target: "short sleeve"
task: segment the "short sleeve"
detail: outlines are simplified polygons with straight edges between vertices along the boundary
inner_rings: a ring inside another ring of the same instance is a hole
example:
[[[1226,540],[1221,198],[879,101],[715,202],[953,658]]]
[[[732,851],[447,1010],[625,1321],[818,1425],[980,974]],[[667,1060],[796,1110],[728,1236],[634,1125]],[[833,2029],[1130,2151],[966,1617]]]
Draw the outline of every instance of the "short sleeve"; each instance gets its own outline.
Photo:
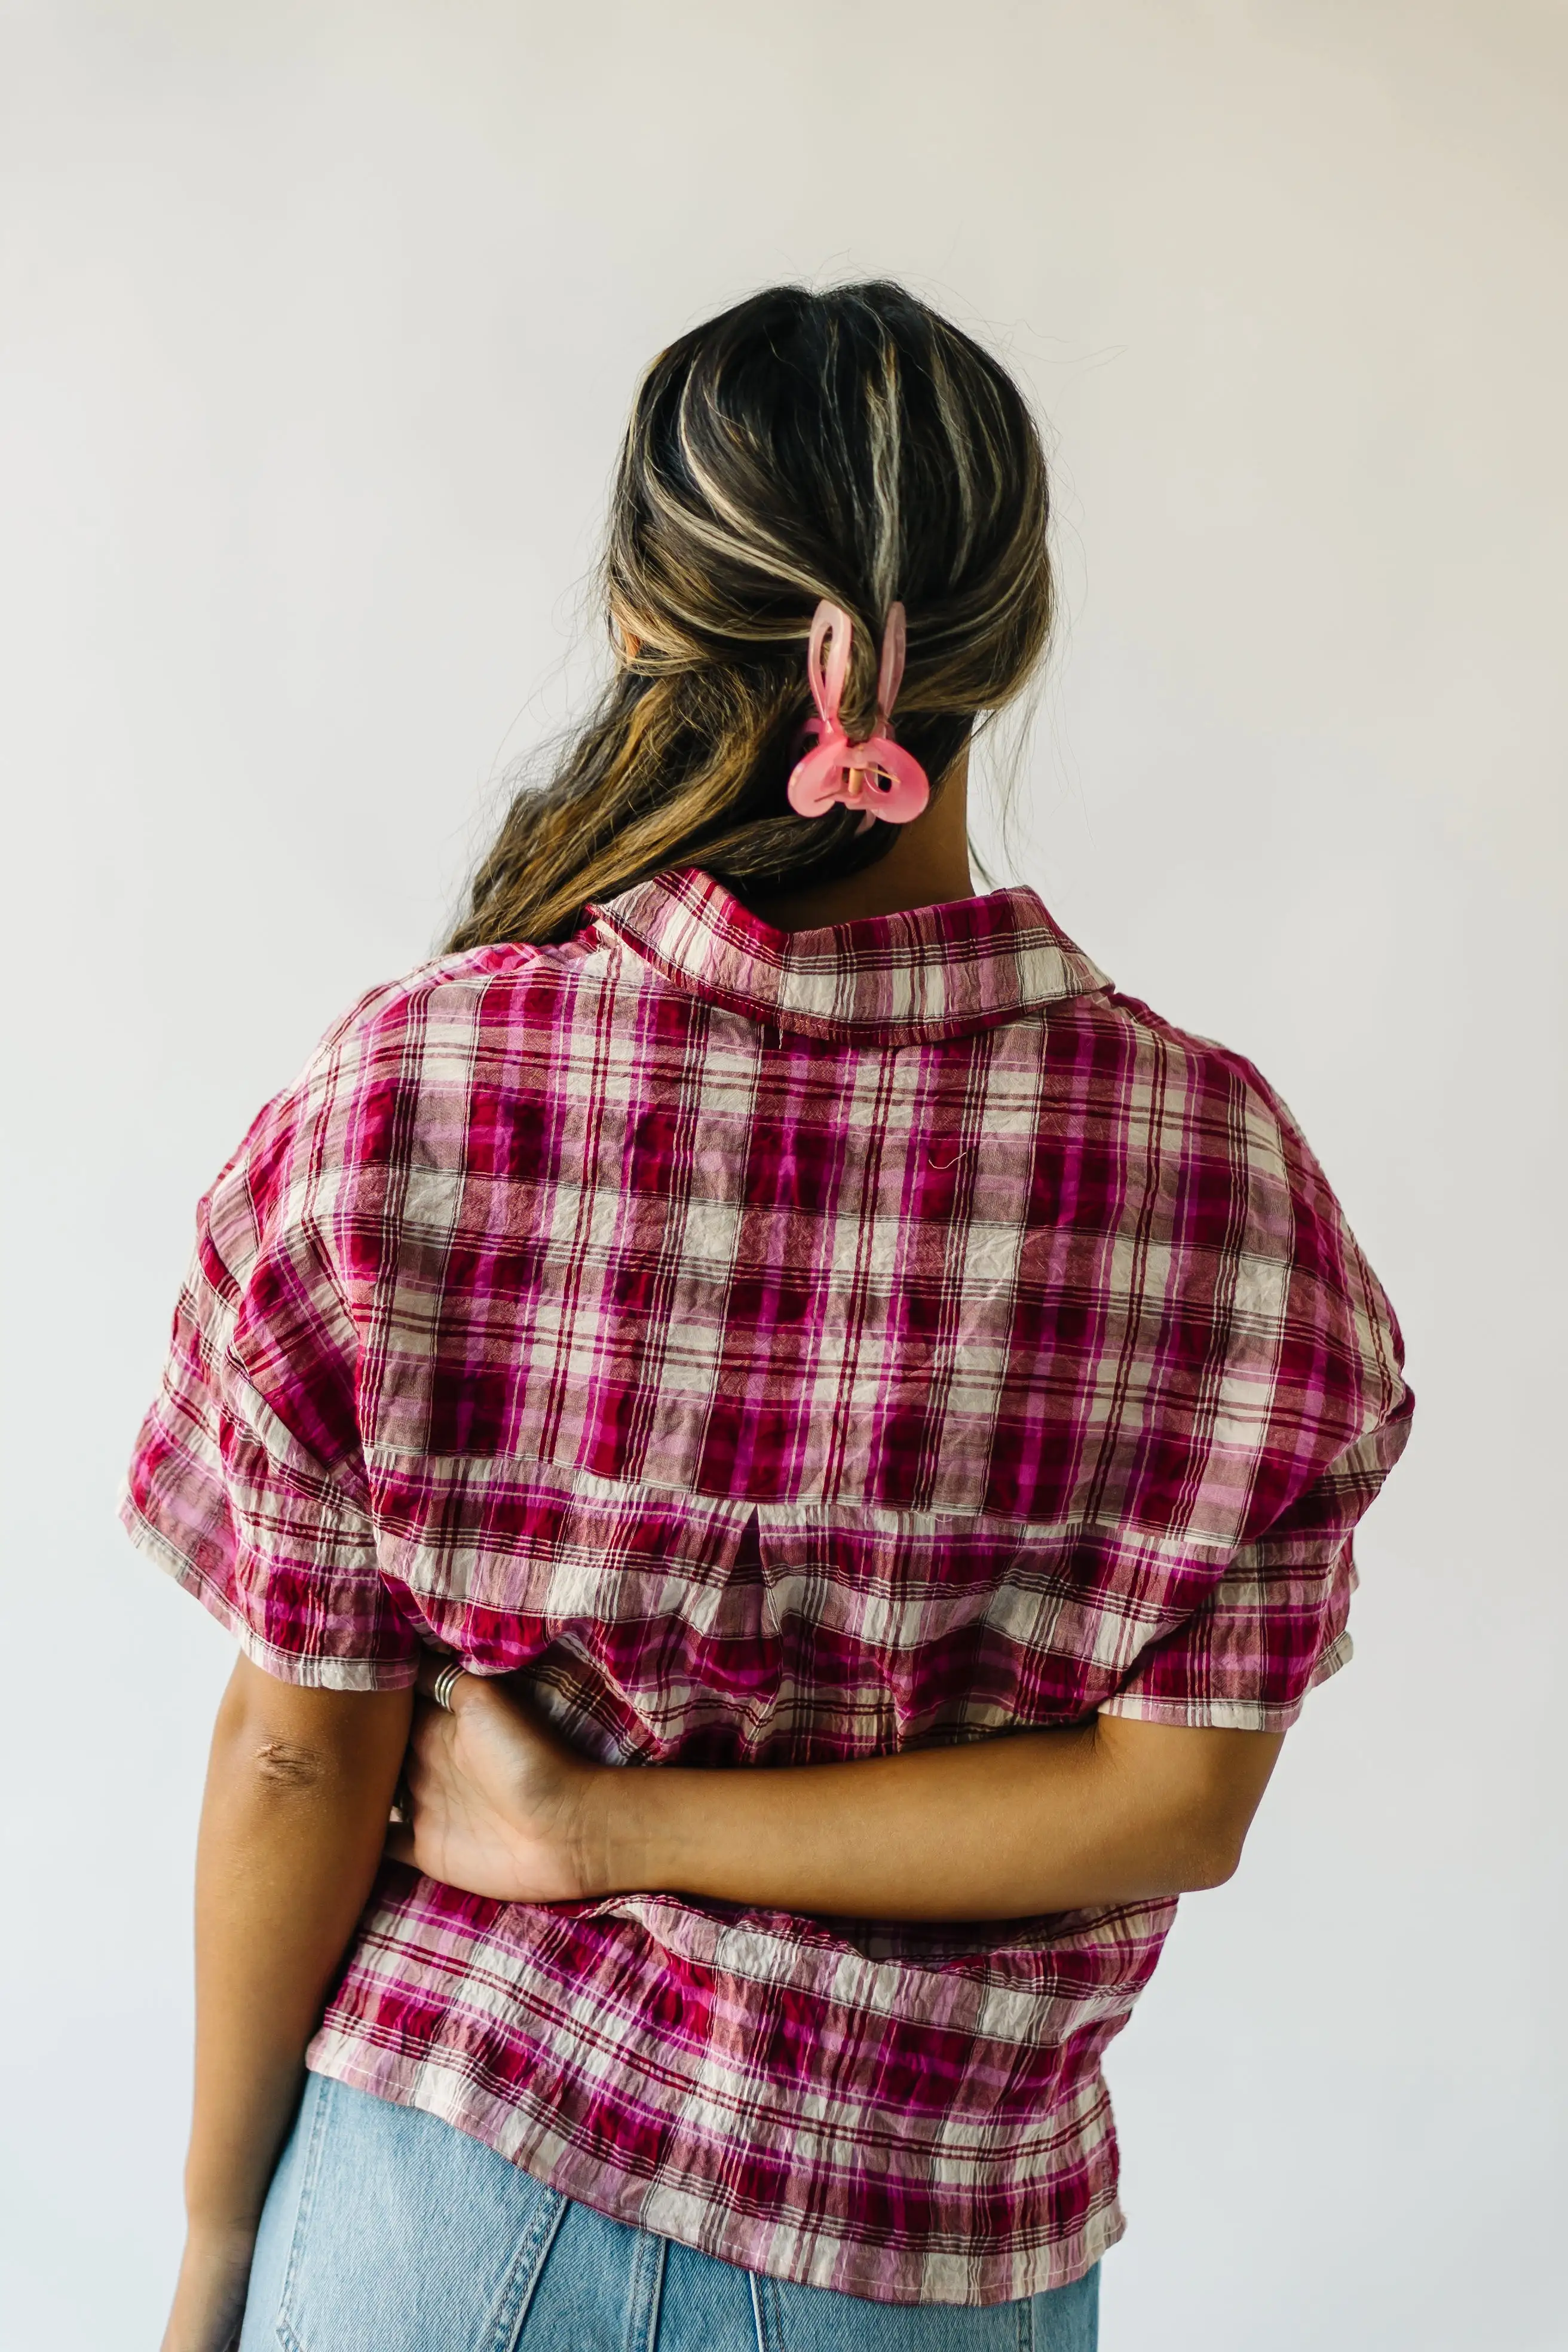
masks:
[[[355,1412],[356,1334],[346,1286],[332,1255],[332,1209],[342,1179],[332,1165],[331,1090],[302,1085],[268,1107],[198,1209],[195,1251],[177,1306],[160,1392],[142,1423],[121,1497],[121,1517],[135,1544],[205,1604],[265,1672],[295,1684],[345,1690],[405,1687],[416,1675],[418,1639],[393,1588],[382,1578]]]
[[[1121,1689],[1100,1706],[1102,1713],[1187,1727],[1282,1732],[1296,1720],[1308,1691],[1338,1671],[1352,1654],[1346,1618],[1357,1580],[1352,1532],[1402,1453],[1408,1434],[1413,1400],[1405,1390],[1389,1416],[1347,1448],[1260,1536],[1236,1549],[1197,1610],[1143,1650]]]

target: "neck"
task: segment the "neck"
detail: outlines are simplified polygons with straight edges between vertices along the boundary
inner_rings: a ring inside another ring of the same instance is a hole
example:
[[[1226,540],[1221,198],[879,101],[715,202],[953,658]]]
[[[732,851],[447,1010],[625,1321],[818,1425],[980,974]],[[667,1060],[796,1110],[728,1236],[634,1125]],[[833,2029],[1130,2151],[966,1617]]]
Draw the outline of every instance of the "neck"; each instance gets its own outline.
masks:
[[[885,856],[875,865],[859,873],[820,884],[752,898],[755,912],[774,928],[787,931],[814,929],[952,902],[975,896],[968,852],[967,818],[968,745],[934,791],[927,809],[910,824],[895,828],[897,837]]]

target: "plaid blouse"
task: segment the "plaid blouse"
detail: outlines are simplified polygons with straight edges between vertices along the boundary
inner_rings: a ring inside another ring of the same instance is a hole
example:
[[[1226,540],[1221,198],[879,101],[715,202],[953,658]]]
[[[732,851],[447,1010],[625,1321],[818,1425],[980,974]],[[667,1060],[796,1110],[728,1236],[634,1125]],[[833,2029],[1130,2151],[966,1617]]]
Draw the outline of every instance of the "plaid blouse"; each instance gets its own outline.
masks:
[[[1249,1064],[1118,993],[1026,889],[787,936],[754,918],[709,876],[690,869],[630,889],[557,947],[491,945],[439,960],[365,998],[258,1119],[205,1200],[162,1392],[142,1429],[122,1505],[130,1533],[279,1677],[352,1691],[408,1685],[425,1643],[486,1675],[520,1673],[533,1701],[582,1749],[616,1763],[756,1767],[859,1758],[1112,1713],[1181,1725],[1280,1729],[1347,1656],[1352,1529],[1401,1451],[1411,1411],[1395,1320],[1292,1116]],[[441,2116],[575,2200],[748,2269],[892,2303],[995,2304],[1073,2280],[1121,2235],[1115,2143],[1100,2058],[1150,1976],[1176,1907],[1167,1899],[957,1927],[800,1916],[657,1892],[546,1905],[484,1900],[386,1865],[308,2055],[311,2069]]]

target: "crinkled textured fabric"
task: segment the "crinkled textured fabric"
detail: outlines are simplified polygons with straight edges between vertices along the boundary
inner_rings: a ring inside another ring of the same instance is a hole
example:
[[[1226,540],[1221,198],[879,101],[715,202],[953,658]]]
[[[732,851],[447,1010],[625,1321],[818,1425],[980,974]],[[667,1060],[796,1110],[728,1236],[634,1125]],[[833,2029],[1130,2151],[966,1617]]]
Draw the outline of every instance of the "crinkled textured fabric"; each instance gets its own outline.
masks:
[[[790,936],[692,869],[638,886],[559,947],[489,946],[439,961],[365,998],[257,1121],[204,1202],[162,1393],[142,1432],[122,1507],[131,1533],[279,1676],[349,1690],[406,1685],[426,1643],[482,1674],[518,1673],[540,1709],[585,1751],[624,1764],[762,1765],[850,1759],[1116,1713],[1176,1724],[1281,1729],[1347,1654],[1353,1528],[1402,1450],[1411,1411],[1394,1318],[1291,1114],[1249,1064],[1118,993],[1026,889]],[[1082,2276],[1120,2233],[1115,2143],[1100,2059],[1152,1972],[1175,1906],[1167,1901],[960,1928],[823,1920],[658,1893],[547,1906],[481,1901],[388,1865],[310,2056],[316,2071],[441,2116],[597,2211],[763,2273],[893,2303],[1004,2303]]]

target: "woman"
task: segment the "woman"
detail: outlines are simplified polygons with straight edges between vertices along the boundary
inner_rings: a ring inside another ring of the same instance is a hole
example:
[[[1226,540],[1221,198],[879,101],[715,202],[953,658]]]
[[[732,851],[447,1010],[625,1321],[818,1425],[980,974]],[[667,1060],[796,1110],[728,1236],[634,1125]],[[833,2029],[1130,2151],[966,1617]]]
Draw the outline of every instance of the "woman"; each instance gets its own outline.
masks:
[[[243,1649],[216,1724],[198,1856],[198,2050],[185,2251],[164,2352],[284,2344],[310,2352],[463,2347],[1091,2346],[1098,2260],[1121,2231],[1101,2055],[1152,1971],[1179,1894],[1226,1879],[1304,1692],[1344,1661],[1353,1527],[1401,1450],[1410,1412],[1394,1320],[1290,1114],[1247,1064],[1119,994],[1026,888],[974,895],[964,842],[970,730],[1036,669],[1051,621],[1045,464],[1025,402],[993,360],[897,286],[764,292],[673,344],[644,381],[621,457],[606,566],[616,675],[549,784],[515,803],[445,956],[363,1000],[258,1120],[203,1203],[163,1390],[142,1433],[124,1506],[132,1536],[232,1628]]]

